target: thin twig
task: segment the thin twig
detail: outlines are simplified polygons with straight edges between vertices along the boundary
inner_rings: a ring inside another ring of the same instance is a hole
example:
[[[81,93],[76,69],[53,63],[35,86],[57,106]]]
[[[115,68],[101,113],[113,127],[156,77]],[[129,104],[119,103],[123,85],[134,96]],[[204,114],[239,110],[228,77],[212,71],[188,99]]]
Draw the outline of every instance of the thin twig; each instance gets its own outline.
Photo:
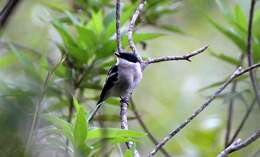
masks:
[[[122,52],[122,45],[121,40],[120,25],[120,11],[121,9],[120,0],[117,0],[116,3],[116,37],[117,45],[117,49],[119,53]]]
[[[141,117],[138,111],[137,110],[136,106],[131,96],[130,100],[132,107],[133,112],[138,121],[140,125],[147,134],[150,139],[154,144],[155,145],[159,144],[158,143],[157,139],[154,137],[144,122]],[[171,157],[171,155],[163,148],[161,149],[160,150],[165,157]]]
[[[129,99],[128,101],[129,98],[125,97],[127,98],[122,99],[120,103],[121,103],[120,118],[121,116],[121,129],[128,130],[128,121],[127,117],[128,103]],[[130,149],[133,147],[134,143],[132,142],[126,142],[127,148]],[[134,157],[140,157],[140,155],[136,149],[134,149]]]
[[[239,139],[234,142],[219,154],[218,155],[217,157],[227,157],[228,155],[229,154],[235,151],[237,151],[247,146],[256,140],[260,137],[260,130],[257,130],[256,132],[249,137],[243,141],[240,139]]]
[[[253,22],[254,12],[256,0],[251,0],[251,3],[249,16],[248,29],[247,46],[248,63],[248,66],[250,66],[254,64],[253,57],[253,45],[252,38]],[[254,73],[254,71],[250,71],[249,74],[250,78],[256,97],[259,108],[260,108],[260,93],[258,89],[259,89]]]
[[[188,54],[181,56],[165,56],[152,59],[150,59],[146,61],[142,62],[147,65],[155,63],[169,61],[178,60],[182,60],[191,61],[191,59],[192,57],[197,55],[205,51],[208,47],[207,45],[205,46],[204,46],[197,50],[193,51]]]
[[[235,70],[235,71],[230,77],[215,93],[194,112],[193,112],[191,116],[189,117],[181,124],[175,129],[171,131],[170,132],[167,136],[162,139],[159,143],[149,154],[149,156],[151,156],[155,155],[158,150],[160,149],[171,139],[178,133],[187,125],[204,110],[216,97],[220,95],[223,90],[234,80],[238,77],[248,72],[253,69],[260,67],[260,63],[256,64],[255,64],[243,70],[241,70],[241,67]]]
[[[229,105],[228,106],[227,124],[225,138],[225,144],[224,142],[225,149],[227,147],[229,142],[231,131],[233,119],[234,105],[234,101],[235,101],[233,97],[230,101]],[[236,91],[238,81],[236,80],[235,80],[232,85],[231,89],[231,93],[235,93]],[[242,66],[243,60],[245,55],[244,54],[243,52],[240,57],[239,66],[235,67],[238,68],[240,66]]]
[[[228,146],[233,143],[236,138],[242,129],[251,112],[252,112],[252,110],[256,101],[256,98],[255,98],[252,103],[251,103],[244,116],[243,115],[243,120],[242,118],[241,122],[238,127],[233,136],[227,145]]]
[[[232,126],[233,118],[234,102],[235,101],[233,98],[230,100],[230,104],[228,106],[227,124],[225,138],[225,149],[228,145],[228,144],[230,137],[231,130]],[[237,82],[236,80],[235,80],[232,85],[231,93],[235,93],[236,92]]]
[[[48,83],[51,78],[53,74],[60,64],[64,61],[65,57],[66,56],[62,56],[59,62],[54,66],[52,70],[48,71],[48,72],[45,78],[44,83],[41,90],[40,96],[37,103],[35,107],[35,110],[31,126],[28,137],[24,154],[25,155],[27,154],[31,145],[33,134],[34,130],[36,130],[36,128],[38,121],[39,114],[41,109],[41,105],[45,95],[47,91],[48,85]]]
[[[137,51],[136,47],[133,40],[133,32],[135,24],[136,21],[140,13],[144,10],[145,0],[141,0],[137,8],[132,16],[128,26],[128,40],[129,46],[134,54],[136,54],[141,61],[141,58],[138,52]]]

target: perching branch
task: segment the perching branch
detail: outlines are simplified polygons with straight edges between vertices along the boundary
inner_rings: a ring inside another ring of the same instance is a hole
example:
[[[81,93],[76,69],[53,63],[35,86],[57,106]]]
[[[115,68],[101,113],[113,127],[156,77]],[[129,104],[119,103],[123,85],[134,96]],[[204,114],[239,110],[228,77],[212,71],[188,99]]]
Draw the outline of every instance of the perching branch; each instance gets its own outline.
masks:
[[[205,51],[208,47],[207,45],[205,46],[204,46],[197,50],[193,51],[188,54],[181,56],[165,56],[152,59],[147,59],[149,60],[142,62],[146,65],[149,65],[150,64],[162,62],[169,61],[178,60],[182,60],[191,61],[191,59],[192,57],[197,55]]]
[[[136,106],[131,96],[130,100],[132,107],[133,112],[138,121],[140,125],[153,143],[155,144],[153,145],[157,145],[158,143],[158,141],[156,139],[149,130],[142,119],[138,111],[137,110]],[[160,150],[165,157],[171,157],[171,156],[166,150],[162,148],[161,150],[160,148]]]
[[[227,145],[228,146],[233,143],[236,138],[242,129],[251,112],[253,108],[256,101],[256,97],[250,105],[241,121],[238,127],[233,136]]]
[[[138,52],[137,51],[136,47],[133,40],[133,32],[135,24],[136,21],[140,13],[144,10],[145,0],[141,0],[131,19],[128,26],[128,40],[129,46],[131,49],[133,53],[137,55],[140,60],[141,58]]]
[[[121,124],[121,129],[128,130],[128,124],[127,113],[129,98],[126,98],[121,100],[120,112]],[[122,47],[120,31],[120,0],[117,0],[116,3],[116,32],[117,48],[118,52],[120,52],[122,51]],[[133,147],[134,143],[132,142],[126,142],[127,148],[130,149]],[[140,156],[137,150],[135,148],[134,150],[134,157],[140,157]]]
[[[250,66],[254,64],[253,61],[253,45],[252,38],[253,22],[254,12],[256,0],[251,0],[251,3],[249,16],[248,29],[247,46],[248,63],[248,66]],[[259,108],[260,108],[260,94],[259,89],[255,76],[254,71],[250,71],[249,74],[250,78],[256,97]]]
[[[260,137],[260,130],[257,130],[256,132],[249,137],[243,141],[240,139],[238,139],[229,146],[218,155],[217,157],[227,157],[228,155],[229,154],[235,151],[237,151],[247,146],[256,140]]]
[[[127,97],[125,98],[120,101],[121,104],[120,108],[121,107],[120,113],[121,123],[121,129],[126,130],[128,130],[128,123],[127,114],[128,106],[129,98]],[[130,149],[133,147],[134,143],[132,142],[126,142],[127,148]],[[140,157],[140,155],[136,149],[134,149],[134,157]]]
[[[149,154],[149,156],[153,156],[154,155],[171,139],[178,133],[187,125],[204,110],[216,97],[220,95],[225,88],[233,81],[238,77],[252,70],[253,69],[260,67],[260,63],[256,64],[255,64],[243,70],[242,70],[241,66],[237,69],[235,71],[230,77],[215,93],[194,112],[193,112],[191,116],[189,117],[181,124],[175,129],[171,131],[170,132],[166,137],[159,142],[156,146]]]

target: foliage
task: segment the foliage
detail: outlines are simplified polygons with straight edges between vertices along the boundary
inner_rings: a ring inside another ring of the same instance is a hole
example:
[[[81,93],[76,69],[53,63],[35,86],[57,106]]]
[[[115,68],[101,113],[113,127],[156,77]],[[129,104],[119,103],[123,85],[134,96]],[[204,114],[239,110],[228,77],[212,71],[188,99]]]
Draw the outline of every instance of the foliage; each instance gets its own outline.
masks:
[[[115,33],[115,6],[111,1],[103,0],[98,1],[94,0],[78,0],[71,4],[60,0],[48,1],[39,1],[39,4],[46,9],[51,17],[47,24],[58,33],[59,38],[54,38],[52,42],[58,50],[60,55],[65,58],[62,62],[56,65],[54,59],[49,57],[52,53],[46,54],[36,51],[32,48],[28,48],[11,41],[6,40],[5,54],[0,59],[0,68],[7,71],[15,70],[14,75],[20,75],[12,86],[7,82],[1,82],[3,86],[1,101],[9,106],[0,111],[2,117],[10,117],[14,116],[13,111],[22,112],[21,117],[25,117],[23,123],[30,127],[32,116],[36,110],[35,106],[39,100],[41,111],[38,129],[34,130],[33,143],[30,154],[41,153],[45,150],[49,150],[62,154],[68,152],[70,156],[97,156],[102,153],[103,141],[107,144],[108,149],[114,150],[116,145],[129,141],[133,141],[138,142],[140,138],[145,136],[145,134],[130,130],[123,130],[116,128],[103,128],[95,127],[87,122],[88,114],[86,110],[88,107],[80,105],[80,102],[91,106],[95,102],[102,87],[103,81],[109,67],[115,62],[113,54],[116,50]],[[173,32],[181,32],[176,26],[167,25],[159,26],[157,20],[163,16],[175,13],[175,9],[170,9],[167,4],[175,4],[168,0],[162,2],[154,0],[153,5],[148,4],[149,12],[143,16],[147,22],[141,24],[163,28],[167,28]],[[131,17],[137,5],[137,1],[123,2],[121,14],[121,25],[125,26]],[[136,43],[141,43],[160,37],[165,34],[149,32],[136,32],[133,38]],[[118,124],[119,115],[100,115],[95,119],[107,121]],[[127,36],[126,32],[122,32],[122,42],[124,49],[128,50]],[[108,100],[106,104],[118,106],[119,102],[116,98],[115,100]],[[21,146],[18,153],[12,152],[14,156],[23,156],[24,148]],[[24,134],[25,142],[30,131],[28,126]],[[128,150],[124,156],[131,156],[132,152]],[[15,130],[18,130],[18,122],[15,122]],[[51,75],[46,84],[44,83],[49,74]],[[13,136],[16,136],[17,132],[13,132]],[[7,125],[4,130],[9,130]],[[20,138],[16,143],[21,143]],[[6,120],[0,121],[4,124]],[[140,20],[137,25],[141,25]],[[129,117],[131,120],[135,117]],[[43,97],[42,101],[39,97]],[[7,110],[6,114],[2,114]],[[74,115],[70,118],[70,114]]]

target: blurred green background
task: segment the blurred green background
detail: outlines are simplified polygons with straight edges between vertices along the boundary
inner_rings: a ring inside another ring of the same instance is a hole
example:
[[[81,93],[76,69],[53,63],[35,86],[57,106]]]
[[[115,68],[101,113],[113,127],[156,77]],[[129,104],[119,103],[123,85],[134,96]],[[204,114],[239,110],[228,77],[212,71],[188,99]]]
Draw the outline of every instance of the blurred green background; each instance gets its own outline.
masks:
[[[209,44],[209,50],[193,58],[192,62],[180,61],[167,62],[151,65],[145,70],[142,82],[133,94],[133,98],[143,119],[150,130],[158,140],[162,139],[171,129],[175,128],[182,122],[211,95],[215,92],[218,86],[201,91],[202,88],[219,81],[226,79],[234,70],[236,66],[213,56],[212,53],[229,55],[238,60],[242,50],[209,22],[208,17],[227,29],[231,27],[219,9],[215,0],[186,0],[182,1],[172,1],[172,9],[176,11],[163,15],[156,19],[156,24],[174,25],[176,29],[169,30],[158,27],[148,22],[144,24],[138,23],[137,33],[151,32],[164,34],[145,42],[146,48],[142,48],[141,44],[137,44],[141,55],[149,58],[167,55],[182,55]],[[58,61],[61,53],[56,43],[63,43],[56,26],[51,24],[52,19],[67,20],[65,10],[73,10],[69,0],[24,0],[19,4],[6,27],[2,31],[0,45],[0,128],[1,132],[0,139],[0,157],[14,157],[23,156],[26,142],[30,129],[32,116],[40,96],[44,79],[47,73]],[[227,88],[222,96],[218,98],[202,113],[170,142],[164,147],[172,156],[184,157],[202,157],[215,156],[223,149],[225,134],[228,105],[230,101],[230,88]],[[42,104],[41,113],[50,113],[65,119],[68,114],[69,101],[67,97],[69,92],[73,90],[66,81],[74,77],[72,69],[71,75],[65,75],[66,71],[63,66],[59,70],[51,80],[50,86],[45,94]],[[42,129],[34,131],[35,147],[31,156],[64,156],[54,147],[47,147],[48,139],[42,136]],[[256,104],[249,118],[239,135],[243,139],[260,127],[259,109]],[[97,97],[101,89],[97,88],[83,90],[79,99],[82,105],[89,111],[94,108]],[[92,83],[97,86],[102,85],[107,68],[114,62],[112,54],[106,61],[98,60],[96,66],[103,65],[100,71],[104,71],[101,76],[97,75],[91,79]],[[235,104],[233,133],[246,111],[247,107],[241,99],[236,98]],[[251,90],[250,81],[247,79],[240,82],[237,89],[247,104],[251,103],[254,95],[246,89]],[[92,18],[83,18],[102,8],[100,4],[92,5],[82,1],[86,5],[83,11],[79,11],[77,16],[75,12],[71,15],[87,21]],[[235,157],[251,156],[259,150],[260,140],[244,149],[231,155]],[[145,135],[137,144],[138,149],[144,156],[155,147]],[[227,4],[232,9],[238,4],[248,17],[250,2],[243,0],[230,0]],[[103,113],[110,114],[119,114],[119,106],[106,104],[103,108]],[[136,120],[130,120],[129,129],[137,131],[143,131]],[[120,128],[119,122],[107,122],[106,126]],[[107,15],[115,3],[111,1],[112,7],[106,6],[102,14]],[[116,145],[110,156],[121,156]],[[40,120],[39,129],[48,126],[44,120]],[[92,56],[86,64],[90,63],[96,56]],[[255,75],[260,79],[259,69]],[[258,12],[260,7],[258,2],[256,8]],[[5,1],[1,0],[0,5],[4,5]],[[156,156],[163,156],[159,152]],[[254,28],[259,30],[259,25]],[[75,29],[70,32],[75,34]],[[245,59],[243,65],[247,65]],[[134,114],[129,111],[130,116]]]

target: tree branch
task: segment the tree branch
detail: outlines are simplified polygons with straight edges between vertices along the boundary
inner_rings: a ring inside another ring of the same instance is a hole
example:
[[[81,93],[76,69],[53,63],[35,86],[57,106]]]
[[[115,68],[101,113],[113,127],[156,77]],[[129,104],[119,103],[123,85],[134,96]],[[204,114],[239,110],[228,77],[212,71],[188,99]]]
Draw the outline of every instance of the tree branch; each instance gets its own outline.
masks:
[[[121,129],[128,130],[128,123],[127,114],[129,98],[128,97],[126,98],[121,100],[120,112],[121,124]],[[117,0],[116,3],[116,33],[117,49],[119,53],[122,52],[122,47],[120,31],[120,0]],[[134,143],[132,142],[126,142],[127,148],[130,149],[133,147]],[[134,157],[140,157],[139,153],[134,147]]]
[[[0,16],[0,30],[4,28],[7,23],[9,19],[11,14],[14,12],[16,7],[21,0],[8,0],[6,3],[6,4],[2,10],[1,9]]]
[[[227,157],[228,155],[229,154],[235,151],[237,151],[247,146],[256,140],[260,137],[260,130],[257,130],[257,131],[245,140],[243,141],[240,139],[239,139],[234,142],[228,147],[220,153],[217,157]]]
[[[241,122],[238,127],[233,136],[227,145],[228,146],[233,143],[236,138],[242,129],[251,112],[256,101],[256,97],[250,105],[241,121]]]
[[[154,144],[155,145],[159,144],[158,143],[158,141],[156,139],[149,130],[142,119],[138,111],[137,110],[136,106],[131,96],[130,100],[132,107],[133,112],[135,115],[135,116],[137,119],[140,125],[147,134],[150,139]],[[161,149],[160,150],[165,157],[171,157],[171,155],[163,148]]]
[[[171,139],[178,133],[187,125],[204,110],[216,97],[220,95],[223,90],[234,80],[238,77],[248,72],[253,69],[260,67],[260,63],[256,64],[255,64],[243,70],[242,70],[241,66],[237,69],[235,71],[230,77],[215,93],[194,112],[193,112],[191,116],[189,117],[181,124],[175,129],[171,131],[170,132],[162,141],[158,143],[154,149],[149,154],[149,156],[151,156],[155,155],[158,151],[160,149]]]
[[[134,54],[136,54],[141,61],[141,58],[138,52],[137,51],[136,47],[133,40],[133,32],[135,24],[136,21],[140,13],[144,10],[145,0],[141,0],[131,19],[128,26],[128,40],[129,46]]]
[[[178,60],[182,60],[191,61],[191,59],[192,57],[197,55],[205,51],[208,47],[207,45],[205,46],[204,46],[197,50],[193,51],[188,54],[181,56],[165,56],[157,58],[151,59],[148,60],[143,62],[145,65],[149,65],[150,64],[162,62],[169,61]]]
[[[129,97],[125,98],[120,101],[121,105],[120,107],[121,107],[120,113],[121,121],[121,129],[128,130],[128,124],[127,113],[129,98],[127,98]],[[130,149],[133,147],[134,143],[132,142],[126,142],[127,148]],[[140,156],[137,150],[135,148],[134,150],[134,157],[140,157]]]
[[[117,46],[118,52],[122,52],[122,45],[121,40],[120,25],[120,11],[121,9],[120,0],[117,0],[116,3],[116,36]]]
[[[236,100],[232,99],[231,99],[229,104],[228,107],[227,124],[225,138],[225,149],[228,145],[228,144],[230,137],[231,130],[232,126],[233,118],[234,102]],[[236,92],[237,82],[238,81],[234,81],[231,88],[232,88],[231,91],[231,93],[235,93]]]
[[[248,29],[247,46],[248,62],[248,66],[254,65],[253,64],[253,50],[252,45],[253,47],[252,37],[253,23],[254,11],[256,0],[251,0],[251,3],[249,16]],[[259,108],[260,108],[260,93],[258,89],[259,89],[254,73],[254,71],[250,71],[249,74],[250,78],[256,97]]]
[[[227,123],[225,138],[225,142],[224,144],[225,148],[228,146],[231,132],[233,117],[234,105],[234,101],[235,101],[233,97],[230,101],[229,105],[228,106],[228,113],[227,118],[228,116]],[[237,84],[238,83],[237,80],[235,80],[232,85],[231,89],[231,93],[235,93],[236,92]],[[243,52],[240,57],[240,63],[238,67],[237,65],[237,68],[242,65],[243,60],[245,55],[244,54]]]

